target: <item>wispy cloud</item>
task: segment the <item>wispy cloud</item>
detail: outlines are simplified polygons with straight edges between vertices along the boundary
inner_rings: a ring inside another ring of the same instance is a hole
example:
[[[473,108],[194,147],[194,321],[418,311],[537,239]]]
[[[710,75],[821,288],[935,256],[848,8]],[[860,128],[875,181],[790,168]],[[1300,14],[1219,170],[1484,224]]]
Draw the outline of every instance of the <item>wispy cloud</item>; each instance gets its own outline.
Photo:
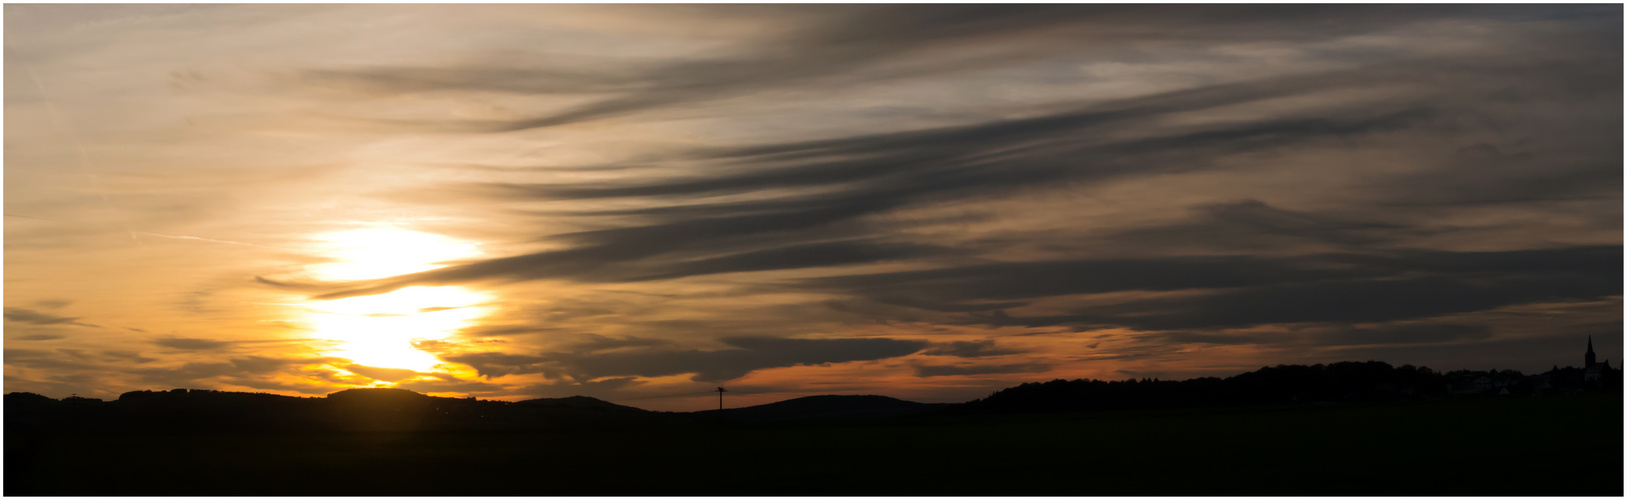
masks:
[[[28,309],[16,307],[4,307],[4,320],[12,322],[39,325],[73,325],[99,328],[99,326],[78,321],[77,317],[58,316]]]
[[[1222,368],[1360,356],[1468,353],[1463,364],[1508,360],[1621,321],[1621,7],[1617,5],[274,5],[73,7],[8,6],[7,63],[7,128],[7,294],[8,349],[6,382],[23,390],[67,390],[74,384],[215,386],[305,394],[384,381],[413,389],[509,398],[580,393],[652,396],[722,381],[800,394],[840,388],[948,397],[1044,377],[1211,374]],[[431,334],[402,333],[402,344],[444,360],[437,368],[365,365],[332,356],[343,338],[390,339],[400,329],[311,325],[311,301],[376,301],[409,287],[453,287],[483,297],[479,305],[429,304],[346,316],[359,322],[482,316]],[[315,266],[338,262],[325,237],[362,227],[418,231],[479,245],[481,253],[374,280],[323,281]]]

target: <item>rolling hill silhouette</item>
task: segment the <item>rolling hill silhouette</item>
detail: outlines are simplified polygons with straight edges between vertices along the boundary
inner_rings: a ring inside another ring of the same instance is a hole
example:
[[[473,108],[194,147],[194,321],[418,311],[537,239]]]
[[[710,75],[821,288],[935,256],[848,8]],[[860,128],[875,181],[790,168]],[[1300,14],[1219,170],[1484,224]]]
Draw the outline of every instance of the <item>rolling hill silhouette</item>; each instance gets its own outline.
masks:
[[[813,396],[748,407],[688,413],[653,412],[582,396],[509,402],[437,397],[396,389],[350,389],[317,398],[203,390],[131,391],[112,401],[18,393],[5,394],[5,495],[504,496],[725,496],[1298,495],[1621,495],[1621,412],[1620,374],[1590,378],[1583,368],[1558,368],[1538,376],[1497,370],[1448,372],[1367,362],[1269,367],[1223,379],[1098,381],[1067,380],[1022,384],[964,404],[924,404],[882,396]]]
[[[6,430],[37,427],[50,428],[70,427],[138,431],[393,431],[509,430],[624,425],[653,422],[660,414],[587,397],[549,398],[516,402],[436,397],[401,389],[371,388],[342,390],[323,397],[311,398],[207,390],[135,391],[122,394],[117,400],[108,402],[86,398],[66,398],[60,401],[30,393],[12,393],[5,395]]]
[[[590,397],[582,396],[572,396],[561,398],[540,398],[520,401],[513,404],[524,406],[548,408],[565,408],[594,410],[618,412],[647,412],[648,410],[616,404]]]
[[[942,411],[953,404],[932,404],[907,401],[885,396],[873,395],[818,395],[798,398],[761,405],[723,410],[724,419],[732,421],[755,422],[823,420],[846,420],[921,415]],[[707,410],[693,413],[716,417],[719,410]]]
[[[513,402],[430,396],[402,389],[383,388],[345,389],[320,398],[206,390],[130,391],[113,401],[74,397],[57,400],[34,393],[5,394],[6,432],[29,428],[87,428],[117,430],[216,431],[320,430],[325,431],[439,431],[549,429],[565,427],[648,426],[718,422],[846,421],[896,417],[981,414],[1166,409],[1331,403],[1362,403],[1505,395],[1571,394],[1586,390],[1620,392],[1620,370],[1607,370],[1602,378],[1588,379],[1582,369],[1568,367],[1528,376],[1516,371],[1472,371],[1438,372],[1425,368],[1370,361],[1309,365],[1279,365],[1224,378],[1209,377],[1178,381],[1148,379],[1116,381],[1062,380],[1021,384],[966,403],[926,404],[877,395],[827,395],[803,397],[761,405],[727,409],[692,412],[654,412],[583,396],[535,399]]]

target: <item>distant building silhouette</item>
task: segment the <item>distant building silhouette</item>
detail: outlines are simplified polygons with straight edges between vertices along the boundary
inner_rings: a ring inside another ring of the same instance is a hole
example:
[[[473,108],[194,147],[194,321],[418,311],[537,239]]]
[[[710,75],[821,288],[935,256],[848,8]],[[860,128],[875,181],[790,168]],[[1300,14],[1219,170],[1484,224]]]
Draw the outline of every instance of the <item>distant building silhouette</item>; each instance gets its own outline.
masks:
[[[1595,354],[1591,340],[1591,336],[1589,336],[1587,350],[1585,354],[1585,360],[1583,380],[1584,385],[1589,386],[1594,386],[1603,385],[1607,380],[1611,374],[1612,370],[1607,359],[1602,363],[1597,363]]]

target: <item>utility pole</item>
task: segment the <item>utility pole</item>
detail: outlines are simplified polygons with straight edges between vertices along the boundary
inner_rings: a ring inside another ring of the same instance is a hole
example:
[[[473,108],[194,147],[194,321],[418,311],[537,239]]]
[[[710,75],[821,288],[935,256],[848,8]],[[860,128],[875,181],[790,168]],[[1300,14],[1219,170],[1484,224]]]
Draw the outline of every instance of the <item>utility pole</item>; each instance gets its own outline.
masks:
[[[717,392],[719,396],[719,420],[721,421],[723,417],[723,408],[724,410],[723,401],[723,393],[727,391],[722,387],[718,387]]]

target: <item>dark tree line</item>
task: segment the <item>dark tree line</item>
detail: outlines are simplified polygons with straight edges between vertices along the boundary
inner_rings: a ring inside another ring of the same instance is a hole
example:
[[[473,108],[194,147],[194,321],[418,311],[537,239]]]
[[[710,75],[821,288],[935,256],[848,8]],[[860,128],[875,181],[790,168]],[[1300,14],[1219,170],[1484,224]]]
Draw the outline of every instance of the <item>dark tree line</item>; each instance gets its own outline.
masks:
[[[1619,387],[1619,370],[1596,383],[1584,383],[1582,368],[1557,368],[1541,375],[1526,376],[1517,371],[1459,371],[1444,373],[1410,365],[1397,367],[1377,361],[1309,365],[1277,365],[1225,378],[1209,377],[1175,381],[1142,378],[1117,381],[1075,379],[1028,383],[996,392],[985,398],[965,403],[966,411],[1009,412],[1150,409],[1345,402],[1375,402],[1479,396],[1553,394]]]

